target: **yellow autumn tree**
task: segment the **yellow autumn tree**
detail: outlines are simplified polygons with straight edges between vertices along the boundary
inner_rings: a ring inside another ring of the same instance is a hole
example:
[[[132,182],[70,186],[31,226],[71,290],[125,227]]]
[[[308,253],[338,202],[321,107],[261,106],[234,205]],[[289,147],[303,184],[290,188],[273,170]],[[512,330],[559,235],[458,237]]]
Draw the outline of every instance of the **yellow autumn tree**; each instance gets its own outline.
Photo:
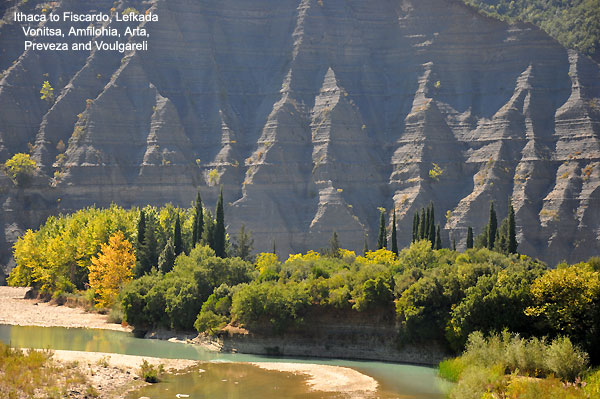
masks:
[[[109,238],[109,244],[102,244],[100,252],[97,257],[92,257],[92,263],[89,268],[89,279],[90,287],[95,290],[97,298],[97,306],[103,308],[109,308],[114,302],[122,285],[133,278],[133,273],[132,271],[136,261],[132,245],[128,240],[126,240],[123,233],[119,231]]]

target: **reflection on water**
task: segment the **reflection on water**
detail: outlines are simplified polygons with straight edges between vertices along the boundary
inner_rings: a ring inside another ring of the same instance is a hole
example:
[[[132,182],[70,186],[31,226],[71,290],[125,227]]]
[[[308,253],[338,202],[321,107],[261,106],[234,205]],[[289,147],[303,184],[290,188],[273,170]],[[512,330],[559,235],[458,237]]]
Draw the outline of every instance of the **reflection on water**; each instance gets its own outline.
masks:
[[[233,399],[300,398],[312,399],[339,398],[339,394],[311,391],[305,383],[306,377],[299,375],[264,370],[251,365],[235,363],[203,363],[198,368],[194,368],[186,374],[170,376],[159,384],[148,386],[138,391],[129,394],[128,399],[136,399],[142,396],[152,398],[175,398],[177,393],[188,395],[192,398]]]
[[[173,343],[166,341],[134,338],[133,334],[110,330],[52,327],[29,327],[0,325],[0,340],[18,347],[115,353],[153,357],[191,359],[207,362],[259,362],[263,361],[276,362],[311,363],[351,367],[380,381],[381,391],[377,396],[382,398],[395,397],[407,397],[421,399],[442,399],[447,386],[437,377],[433,368],[378,362],[316,359],[278,358],[241,354],[224,354],[208,351],[196,345]],[[191,392],[198,392],[202,398],[250,398],[254,397],[262,399],[273,398],[328,398],[339,397],[331,394],[309,393],[302,381],[303,377],[264,370],[248,365],[221,363],[209,364],[200,366],[207,371],[203,374],[193,371],[184,375],[170,376],[166,383],[148,388],[159,390],[145,395],[153,398],[174,397],[177,392],[165,391],[174,387],[188,387]],[[271,395],[274,387],[284,394]],[[222,394],[203,393],[215,389]],[[223,375],[240,375],[237,380],[233,377],[223,377]],[[256,390],[260,392],[253,396],[247,396]],[[245,395],[239,396],[234,392],[241,392]],[[385,392],[394,394],[389,397]]]

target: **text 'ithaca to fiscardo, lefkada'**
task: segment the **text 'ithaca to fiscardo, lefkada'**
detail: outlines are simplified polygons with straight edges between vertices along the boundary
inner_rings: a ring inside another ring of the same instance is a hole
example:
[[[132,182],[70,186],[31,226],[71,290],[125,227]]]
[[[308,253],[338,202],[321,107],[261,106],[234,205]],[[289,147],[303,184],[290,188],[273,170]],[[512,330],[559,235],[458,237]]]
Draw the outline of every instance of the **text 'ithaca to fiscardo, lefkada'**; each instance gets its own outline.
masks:
[[[120,12],[112,9],[110,13],[97,12],[93,13],[78,13],[70,11],[54,12],[45,9],[37,13],[14,12],[13,21],[20,24],[24,37],[24,50],[39,51],[116,51],[122,53],[133,51],[148,51],[149,30],[152,22],[158,22],[158,15],[148,10],[143,14],[133,8],[129,8]]]

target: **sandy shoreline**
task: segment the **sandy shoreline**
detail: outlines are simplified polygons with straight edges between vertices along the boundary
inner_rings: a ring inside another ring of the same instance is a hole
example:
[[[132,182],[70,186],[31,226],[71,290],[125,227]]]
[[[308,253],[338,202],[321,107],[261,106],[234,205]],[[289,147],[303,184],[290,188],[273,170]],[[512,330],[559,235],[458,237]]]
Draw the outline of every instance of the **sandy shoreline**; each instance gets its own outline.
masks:
[[[345,367],[324,365],[293,363],[261,362],[254,362],[253,365],[265,370],[285,372],[296,374],[302,374],[308,376],[307,383],[311,389],[325,392],[356,393],[362,392],[367,393],[375,392],[378,388],[378,384],[376,380],[353,369]]]
[[[139,388],[145,384],[138,376],[138,370],[143,360],[156,366],[162,364],[166,371],[178,371],[199,363],[194,361],[179,359],[167,359],[105,353],[55,350],[53,358],[63,364],[76,364],[89,381],[101,394],[101,398],[121,397],[126,392]],[[109,323],[106,316],[93,313],[87,313],[83,309],[58,306],[34,300],[24,299],[27,288],[21,288],[0,286],[0,324],[49,327],[93,328],[123,331],[131,331],[118,324]],[[377,390],[378,384],[375,379],[350,368],[324,365],[268,362],[249,363],[266,370],[307,375],[307,383],[312,390],[350,394],[371,393]],[[69,397],[78,398],[77,393]]]
[[[29,288],[0,286],[0,324],[27,326],[58,327],[106,329],[120,331],[129,331],[131,330],[118,324],[108,323],[108,316],[95,313],[89,313],[80,308],[73,308],[66,306],[58,306],[32,299],[23,299]]]
[[[98,399],[105,399],[120,398],[129,392],[140,388],[147,384],[139,375],[140,366],[144,360],[156,367],[162,364],[165,372],[176,372],[197,365],[196,361],[180,359],[167,359],[107,353],[55,350],[53,354],[53,359],[65,365],[74,365],[83,376],[87,379],[88,385],[93,387],[99,394]],[[87,398],[82,389],[72,389],[69,393],[69,398]]]

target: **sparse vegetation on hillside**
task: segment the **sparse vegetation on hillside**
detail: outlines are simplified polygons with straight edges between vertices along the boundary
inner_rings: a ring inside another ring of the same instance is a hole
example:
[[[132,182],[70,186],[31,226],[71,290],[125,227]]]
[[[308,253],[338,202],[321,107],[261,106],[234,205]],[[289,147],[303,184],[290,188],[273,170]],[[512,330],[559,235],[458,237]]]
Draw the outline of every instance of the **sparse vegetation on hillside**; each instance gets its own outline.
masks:
[[[519,20],[533,23],[548,33],[566,47],[575,49],[600,61],[600,0],[469,0],[462,0],[466,3],[480,9],[482,13],[504,20],[511,21]]]
[[[3,166],[6,173],[11,179],[15,185],[22,186],[29,182],[34,175],[37,168],[36,162],[31,158],[29,154],[18,153],[6,161]]]

